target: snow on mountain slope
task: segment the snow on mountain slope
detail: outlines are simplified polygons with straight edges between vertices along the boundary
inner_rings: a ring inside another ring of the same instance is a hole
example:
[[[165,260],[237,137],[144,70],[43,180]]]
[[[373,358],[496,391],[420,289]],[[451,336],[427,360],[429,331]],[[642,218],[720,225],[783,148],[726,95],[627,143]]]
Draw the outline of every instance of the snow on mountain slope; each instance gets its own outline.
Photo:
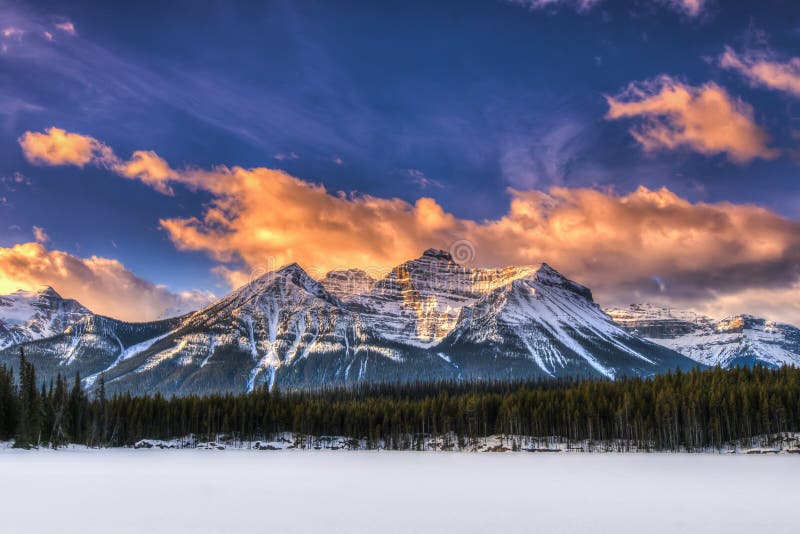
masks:
[[[124,354],[129,354],[137,345],[170,331],[180,322],[181,318],[145,323],[129,323],[89,313],[67,327],[63,332],[44,338],[9,346],[0,350],[0,365],[16,367],[19,361],[19,347],[23,347],[27,359],[35,365],[38,375],[42,380],[47,381],[59,374],[71,377],[78,373],[83,377],[90,377],[86,385],[91,385],[98,374],[109,367]]]
[[[471,351],[523,358],[534,362],[543,375],[551,377],[559,376],[592,375],[610,378],[626,374],[646,375],[679,367],[687,368],[692,366],[688,360],[651,343],[643,342],[620,328],[594,302],[588,289],[567,279],[545,263],[534,274],[511,282],[488,293],[475,304],[462,310],[456,326],[438,349],[457,362],[459,354]]]
[[[772,322],[746,315],[717,320],[690,312],[665,308],[646,304],[631,306],[627,308],[607,310],[610,316],[630,333],[644,337],[687,356],[705,365],[728,367],[739,365],[752,365],[758,363],[773,367],[785,365],[800,365],[800,329],[791,325]]]
[[[25,344],[44,377],[78,370],[90,386],[102,372],[110,391],[174,394],[249,391],[259,387],[302,388],[370,382],[393,382],[470,379],[522,379],[535,377],[648,375],[658,371],[695,365],[690,359],[622,331],[595,305],[588,289],[563,277],[547,265],[474,270],[457,264],[447,252],[429,249],[419,258],[402,263],[377,282],[361,271],[333,271],[319,283],[295,263],[264,275],[201,310],[182,317],[140,325],[92,315],[80,319],[55,337]],[[0,363],[15,360],[10,348],[0,352]]]
[[[297,265],[293,264],[267,274],[236,290],[218,302],[189,316],[174,330],[137,355],[122,360],[107,371],[108,383],[135,389],[144,387],[159,389],[177,387],[186,392],[207,390],[250,391],[261,386],[290,385],[319,386],[326,383],[341,383],[364,378],[368,372],[375,373],[375,366],[385,367],[387,362],[401,364],[404,357],[400,351],[372,338],[360,318]]]
[[[0,350],[16,344],[49,337],[59,334],[82,318],[92,313],[75,300],[62,298],[52,287],[47,287],[37,291],[25,291],[21,290],[8,295],[0,296]]]

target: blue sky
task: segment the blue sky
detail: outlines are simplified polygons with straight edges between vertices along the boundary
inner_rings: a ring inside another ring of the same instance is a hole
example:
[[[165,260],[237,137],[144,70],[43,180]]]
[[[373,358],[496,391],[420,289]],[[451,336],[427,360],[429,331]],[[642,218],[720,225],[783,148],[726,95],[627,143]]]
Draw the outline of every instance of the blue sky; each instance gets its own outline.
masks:
[[[664,187],[688,202],[756,204],[791,223],[800,217],[800,185],[796,149],[800,135],[800,97],[720,65],[727,46],[742,58],[749,52],[785,65],[800,54],[800,7],[789,1],[702,2],[695,13],[678,1],[482,1],[446,2],[168,2],[0,2],[0,28],[20,31],[3,34],[0,74],[0,248],[32,241],[34,225],[47,231],[46,247],[79,258],[112,258],[143,279],[175,292],[200,289],[223,294],[230,286],[214,267],[245,268],[246,256],[222,260],[206,249],[181,247],[159,222],[163,219],[201,217],[216,194],[204,188],[178,186],[170,197],[140,181],[120,179],[101,165],[65,166],[33,164],[20,147],[20,135],[56,127],[97,139],[125,159],[135,150],[153,150],[174,168],[211,168],[216,165],[282,169],[295,178],[337,191],[413,202],[429,196],[450,215],[471,221],[497,220],[509,212],[509,189],[547,191],[552,187],[589,188],[623,197],[643,186],[654,190]],[[729,150],[703,151],[686,144],[649,151],[630,133],[638,118],[608,119],[610,97],[619,97],[629,85],[653,80],[668,75],[674,84],[697,88],[712,83],[752,110],[751,120],[769,136],[768,146],[781,155],[733,161]]]

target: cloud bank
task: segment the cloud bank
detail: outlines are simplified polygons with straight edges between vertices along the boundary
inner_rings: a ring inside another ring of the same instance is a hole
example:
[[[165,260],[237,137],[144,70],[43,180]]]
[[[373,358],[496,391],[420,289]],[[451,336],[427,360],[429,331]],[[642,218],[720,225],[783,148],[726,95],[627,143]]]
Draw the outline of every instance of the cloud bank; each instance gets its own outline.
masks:
[[[468,240],[475,249],[475,266],[497,266],[548,262],[569,276],[591,286],[605,306],[646,300],[715,310],[719,313],[763,313],[772,318],[800,322],[799,306],[775,307],[771,296],[796,294],[800,275],[800,223],[758,206],[727,203],[693,203],[664,188],[657,190],[641,187],[627,194],[584,188],[556,187],[547,191],[510,189],[510,210],[499,219],[475,221],[446,212],[433,198],[424,197],[414,201],[328,191],[324,186],[298,179],[282,171],[265,168],[174,169],[154,152],[138,152],[128,161],[116,157],[109,169],[126,178],[138,179],[165,193],[174,185],[210,193],[212,200],[200,217],[162,219],[159,223],[179,250],[202,251],[221,263],[218,271],[234,286],[247,280],[251,273],[297,261],[316,277],[332,268],[359,267],[377,275],[431,246],[445,248],[458,241]],[[689,95],[672,95],[669,87],[638,107],[645,110],[676,109],[667,105],[673,97],[695,111],[707,107],[691,100],[704,97],[687,89]],[[101,151],[94,162],[106,166],[108,155]]]

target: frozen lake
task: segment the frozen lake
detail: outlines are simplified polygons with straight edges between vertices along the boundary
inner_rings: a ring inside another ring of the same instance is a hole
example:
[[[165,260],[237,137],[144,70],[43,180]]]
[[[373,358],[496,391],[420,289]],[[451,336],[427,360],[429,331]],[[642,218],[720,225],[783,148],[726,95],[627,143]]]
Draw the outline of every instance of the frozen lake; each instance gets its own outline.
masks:
[[[0,454],[0,508],[3,512],[2,533],[151,533],[466,533],[477,532],[518,533],[547,532],[682,533],[797,532],[800,515],[800,457],[789,455],[762,457],[743,456],[642,454],[525,454],[284,451],[110,450],[39,452],[6,451]]]

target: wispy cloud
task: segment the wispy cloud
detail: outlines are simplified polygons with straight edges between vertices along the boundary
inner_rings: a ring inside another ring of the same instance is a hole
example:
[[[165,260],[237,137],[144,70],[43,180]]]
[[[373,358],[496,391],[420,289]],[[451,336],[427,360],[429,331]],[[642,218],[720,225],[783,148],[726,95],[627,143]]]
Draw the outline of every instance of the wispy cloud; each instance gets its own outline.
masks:
[[[290,153],[278,153],[274,155],[273,154],[273,159],[280,161],[291,160],[295,160],[299,159],[299,155],[297,153],[293,152],[288,152]]]
[[[603,0],[507,0],[511,3],[523,6],[532,11],[548,9],[554,9],[564,7],[580,12],[587,12],[603,2]]]
[[[584,138],[587,130],[586,124],[581,120],[563,115],[551,120],[541,119],[541,126],[518,132],[514,135],[508,135],[503,145],[500,163],[501,170],[506,183],[516,188],[546,187],[563,184],[573,162],[586,147]]]
[[[768,50],[762,51],[748,50],[740,54],[730,47],[726,47],[724,52],[719,59],[720,67],[736,71],[747,79],[755,86],[759,86],[787,93],[800,99],[800,57],[794,57],[784,61],[780,61],[775,58],[774,52]]]
[[[282,85],[236,82],[179,64],[165,64],[152,57],[145,62],[108,48],[78,33],[72,21],[53,22],[51,17],[39,16],[18,6],[0,5],[0,20],[9,22],[7,28],[22,31],[24,38],[19,41],[8,38],[0,44],[9,43],[5,56],[37,74],[34,79],[46,79],[61,89],[59,97],[68,100],[76,117],[98,121],[126,109],[133,110],[163,106],[180,111],[200,123],[216,128],[254,147],[274,151],[276,146],[305,146],[316,151],[314,157],[329,159],[333,153],[344,159],[360,151],[373,135],[370,109],[362,104],[352,84],[327,56],[325,50],[300,42],[298,53],[308,79],[301,80],[304,91],[297,92],[296,85],[286,90]],[[48,103],[36,100],[35,92],[20,84],[9,87],[0,87],[0,102],[16,100],[32,106],[22,111],[42,110]],[[325,99],[324,109],[308,105],[303,97],[312,93],[315,102]],[[302,30],[291,34],[304,40]],[[125,122],[116,126],[121,129],[129,127]]]
[[[36,242],[42,244],[47,243],[50,239],[44,228],[36,226],[33,226],[32,229],[34,236]]]
[[[570,9],[579,13],[588,13],[605,2],[605,0],[506,0],[510,3],[523,6],[532,11],[551,10],[562,8]],[[708,0],[650,0],[652,4],[665,6],[667,8],[682,14],[690,18],[696,18],[704,14],[708,4]]]
[[[55,28],[71,36],[76,36],[77,32],[74,24],[70,21],[65,21],[54,24]]]
[[[395,171],[395,174],[405,177],[407,182],[411,183],[421,189],[444,189],[444,184],[438,180],[435,179],[428,176],[421,170],[411,168],[413,169],[399,169]]]
[[[10,39],[15,39],[20,40],[23,36],[25,32],[21,29],[13,26],[4,27],[1,33],[3,38]]]
[[[689,17],[694,18],[701,16],[708,5],[708,0],[660,0],[664,5],[672,9]]]
[[[669,76],[663,75],[652,80],[631,84],[619,95],[606,97],[609,108],[606,118],[610,120],[633,119],[638,123],[629,131],[646,152],[687,148],[705,155],[726,154],[731,161],[738,163],[747,163],[756,158],[773,159],[779,155],[779,150],[769,147],[769,136],[756,122],[752,107],[740,99],[730,96],[724,88],[711,81],[698,87],[689,85]]]
[[[0,184],[3,184],[5,190],[12,192],[16,191],[20,188],[27,187],[32,184],[31,180],[26,176],[19,172],[15,172],[9,175],[0,177]]]

